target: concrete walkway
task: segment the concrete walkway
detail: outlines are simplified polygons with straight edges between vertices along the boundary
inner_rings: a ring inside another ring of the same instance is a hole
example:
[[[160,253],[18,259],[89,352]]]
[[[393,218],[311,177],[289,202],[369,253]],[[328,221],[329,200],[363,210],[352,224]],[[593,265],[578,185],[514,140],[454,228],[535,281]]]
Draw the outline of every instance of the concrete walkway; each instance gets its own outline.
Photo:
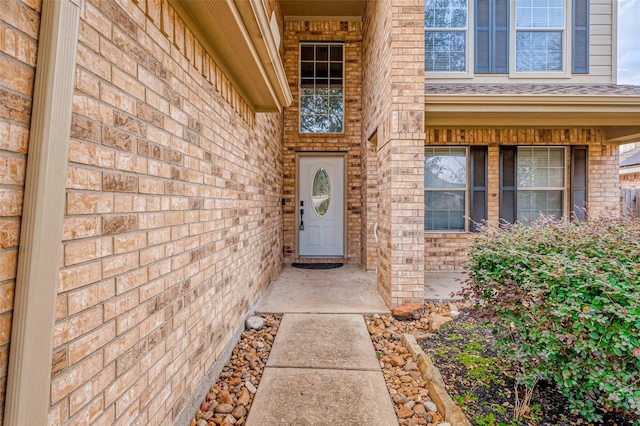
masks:
[[[286,267],[279,278],[271,286],[258,308],[258,312],[284,314],[247,421],[246,426],[281,425],[286,426],[323,425],[376,426],[399,425],[362,314],[390,312],[375,291],[375,275],[362,272],[355,266],[347,265],[336,270],[302,270]]]
[[[372,272],[364,272],[356,265],[345,265],[339,268],[327,270],[313,270],[299,269],[286,265],[279,276],[269,287],[256,309],[256,313],[358,313],[362,314],[389,313],[389,310],[377,292],[376,285],[376,274]]]
[[[424,299],[432,301],[448,301],[462,299],[458,296],[452,297],[451,294],[459,292],[463,285],[463,281],[469,277],[466,271],[451,272],[427,271],[425,274],[425,290]]]

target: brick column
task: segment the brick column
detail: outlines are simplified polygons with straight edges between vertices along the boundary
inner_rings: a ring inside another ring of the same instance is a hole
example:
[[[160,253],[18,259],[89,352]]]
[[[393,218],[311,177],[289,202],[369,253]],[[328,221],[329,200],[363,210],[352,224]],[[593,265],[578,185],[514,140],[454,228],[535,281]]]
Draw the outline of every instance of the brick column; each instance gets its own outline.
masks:
[[[378,245],[379,266],[378,271],[378,286],[388,303],[393,306],[409,301],[421,301],[424,296],[424,204],[423,177],[424,139],[417,137],[412,138],[408,135],[396,134],[379,151],[379,175],[380,189],[379,228],[378,232],[380,241]]]
[[[424,293],[424,132],[424,0],[394,0],[392,8],[391,75],[391,110],[386,123],[389,132],[382,131],[382,142],[378,140],[380,197],[379,221],[382,225],[383,239],[378,246],[380,261],[378,274],[379,286],[385,290],[391,306],[410,301],[422,301]]]

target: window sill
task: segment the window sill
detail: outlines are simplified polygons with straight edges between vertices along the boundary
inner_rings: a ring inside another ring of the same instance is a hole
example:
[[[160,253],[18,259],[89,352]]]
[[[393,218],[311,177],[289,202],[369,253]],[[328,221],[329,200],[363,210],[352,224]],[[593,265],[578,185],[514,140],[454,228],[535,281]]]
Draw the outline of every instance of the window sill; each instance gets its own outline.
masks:
[[[424,230],[425,235],[426,234],[473,234],[472,232],[464,230]]]
[[[425,71],[425,79],[431,80],[440,79],[473,79],[475,75],[471,72],[439,72]]]
[[[345,136],[345,133],[308,133],[300,132],[298,133],[299,137],[304,137],[308,136],[317,137],[336,136]]]
[[[555,71],[523,72],[519,72],[515,71],[509,73],[509,79],[542,79],[546,80],[551,79],[569,79],[573,76],[570,72],[562,71]]]

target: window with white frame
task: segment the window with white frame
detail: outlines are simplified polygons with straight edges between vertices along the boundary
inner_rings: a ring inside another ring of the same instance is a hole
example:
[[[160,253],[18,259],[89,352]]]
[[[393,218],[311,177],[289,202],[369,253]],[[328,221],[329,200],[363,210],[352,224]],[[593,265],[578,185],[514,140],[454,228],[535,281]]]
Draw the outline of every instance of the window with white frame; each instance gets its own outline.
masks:
[[[468,25],[467,12],[467,0],[425,0],[425,72],[463,72],[467,70],[466,57],[466,44]]]
[[[516,173],[517,179],[517,220],[535,220],[541,213],[547,216],[553,216],[556,220],[564,216],[565,195],[566,191],[565,147],[517,147],[517,169]]]
[[[465,218],[467,214],[468,185],[467,170],[467,147],[425,147],[424,176],[425,230],[432,231],[465,231]]]
[[[300,133],[343,133],[344,109],[344,43],[300,43]]]
[[[565,9],[564,0],[516,0],[515,18],[516,22],[516,72],[563,71],[563,35],[565,28]]]

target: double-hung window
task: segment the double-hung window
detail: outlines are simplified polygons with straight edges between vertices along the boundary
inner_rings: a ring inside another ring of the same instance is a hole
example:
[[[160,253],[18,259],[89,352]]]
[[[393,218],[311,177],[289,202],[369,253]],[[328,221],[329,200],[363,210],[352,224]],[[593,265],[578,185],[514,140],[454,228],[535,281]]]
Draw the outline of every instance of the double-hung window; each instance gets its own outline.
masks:
[[[301,43],[300,48],[300,133],[343,133],[344,109],[344,43]]]
[[[517,72],[564,71],[563,60],[565,21],[565,0],[516,0],[516,48],[516,57],[515,64]]]
[[[487,209],[487,147],[425,147],[424,176],[425,230],[442,232],[475,230],[475,223],[479,223],[486,219]],[[471,219],[472,224],[468,225],[467,217]]]
[[[424,174],[425,194],[424,198],[425,206],[425,230],[436,231],[465,231],[465,225],[467,190],[467,149],[463,147],[441,148],[426,147],[425,152],[425,167]]]
[[[559,219],[564,216],[565,195],[566,191],[565,164],[565,147],[519,147],[517,154],[517,216],[519,220],[535,220],[541,214]]]
[[[467,0],[425,0],[425,72],[465,72],[467,68],[466,60],[467,50],[467,32],[468,28],[467,9]]]

